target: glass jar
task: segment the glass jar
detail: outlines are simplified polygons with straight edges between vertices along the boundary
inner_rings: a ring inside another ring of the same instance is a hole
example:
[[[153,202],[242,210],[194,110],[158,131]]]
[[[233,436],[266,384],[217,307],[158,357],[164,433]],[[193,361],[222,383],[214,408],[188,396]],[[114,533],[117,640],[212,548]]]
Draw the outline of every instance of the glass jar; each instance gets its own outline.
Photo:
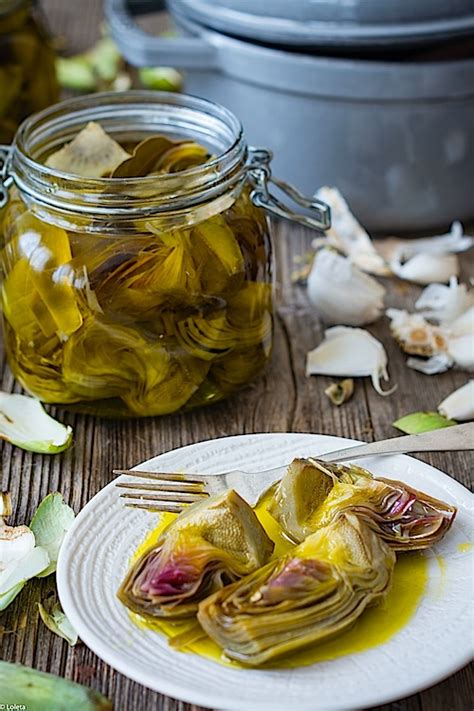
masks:
[[[149,92],[95,94],[58,104],[26,120],[18,131],[12,148],[5,152],[3,165],[4,201],[2,265],[3,275],[2,298],[6,353],[11,369],[25,389],[45,402],[70,405],[79,410],[109,416],[140,416],[161,415],[219,400],[256,378],[270,358],[272,346],[272,248],[266,209],[316,227],[328,225],[327,206],[304,198],[287,185],[279,184],[294,200],[312,209],[316,217],[291,214],[268,190],[270,154],[248,148],[238,119],[223,107],[190,96]],[[98,122],[117,142],[126,145],[157,134],[194,140],[206,146],[213,157],[205,164],[176,173],[135,178],[84,178],[56,171],[44,165],[45,158],[75,136],[90,121]]]
[[[48,36],[41,23],[35,3],[31,0],[0,0],[0,143],[6,143],[12,140],[19,123],[27,116],[50,105],[58,100],[59,94],[55,68],[55,56]]]

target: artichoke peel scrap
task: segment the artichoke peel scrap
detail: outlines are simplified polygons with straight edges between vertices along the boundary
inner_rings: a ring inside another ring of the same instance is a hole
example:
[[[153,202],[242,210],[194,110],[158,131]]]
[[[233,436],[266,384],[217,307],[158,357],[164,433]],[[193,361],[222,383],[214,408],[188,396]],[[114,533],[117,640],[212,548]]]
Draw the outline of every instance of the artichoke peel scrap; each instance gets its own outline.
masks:
[[[71,445],[73,436],[72,427],[63,425],[47,414],[39,401],[31,397],[15,394],[0,392],[0,438],[23,449],[38,453],[51,454],[62,452]]]

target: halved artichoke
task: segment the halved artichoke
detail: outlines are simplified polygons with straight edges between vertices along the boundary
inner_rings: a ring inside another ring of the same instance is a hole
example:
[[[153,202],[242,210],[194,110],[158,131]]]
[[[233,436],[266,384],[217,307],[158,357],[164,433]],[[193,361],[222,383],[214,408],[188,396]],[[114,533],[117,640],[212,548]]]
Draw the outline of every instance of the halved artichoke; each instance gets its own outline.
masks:
[[[350,514],[343,514],[326,527],[313,534],[300,545],[282,558],[271,562],[263,568],[215,593],[199,604],[198,620],[205,631],[223,650],[228,657],[246,665],[259,666],[275,658],[323,641],[343,631],[353,624],[366,608],[385,594],[390,586],[396,555],[360,518]]]
[[[273,544],[266,534],[251,507],[232,489],[224,493],[191,506],[169,525],[163,532],[155,546],[143,554],[131,567],[118,592],[119,599],[131,610],[151,620],[159,618],[183,619],[194,615],[201,600],[222,587],[254,571],[266,563],[273,550]]]
[[[375,478],[366,470],[358,466],[331,464],[314,459],[298,459],[293,461],[277,488],[274,498],[268,508],[272,515],[292,539],[299,542],[315,531],[327,525],[343,512],[353,512],[359,516],[395,550],[414,550],[426,548],[438,542],[450,528],[456,513],[456,508],[398,481],[382,478]]]

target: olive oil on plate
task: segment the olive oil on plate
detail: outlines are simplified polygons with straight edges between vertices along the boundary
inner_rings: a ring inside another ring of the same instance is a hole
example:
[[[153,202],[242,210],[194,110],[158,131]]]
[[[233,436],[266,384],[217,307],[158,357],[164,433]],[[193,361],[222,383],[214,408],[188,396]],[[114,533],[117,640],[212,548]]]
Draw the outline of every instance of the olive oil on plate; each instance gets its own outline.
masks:
[[[386,642],[407,624],[415,612],[427,587],[428,579],[428,560],[424,553],[418,551],[398,554],[391,589],[383,602],[366,610],[350,629],[334,638],[271,662],[259,668],[275,669],[304,666],[363,651]],[[266,510],[267,502],[264,498],[255,510],[259,519],[269,536],[275,543],[273,558],[280,557],[294,546],[283,535],[281,528]],[[175,622],[158,621],[150,622],[134,612],[129,614],[133,622],[142,628],[154,630],[172,638],[190,631],[196,624],[194,620]],[[186,646],[186,650],[227,666],[238,667],[243,666],[225,657],[220,647],[206,635]],[[157,527],[151,531],[136,551],[134,560],[155,544],[162,532],[177,515],[166,513],[161,515]]]

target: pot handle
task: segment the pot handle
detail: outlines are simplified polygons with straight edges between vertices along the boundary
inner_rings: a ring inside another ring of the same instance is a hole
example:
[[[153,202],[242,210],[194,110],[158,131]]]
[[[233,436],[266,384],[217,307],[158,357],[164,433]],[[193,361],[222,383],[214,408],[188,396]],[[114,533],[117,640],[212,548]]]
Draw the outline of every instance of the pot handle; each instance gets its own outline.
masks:
[[[105,15],[112,36],[126,60],[134,66],[170,66],[185,69],[208,69],[217,67],[217,50],[202,38],[194,37],[161,38],[148,34],[139,27],[134,19],[134,15],[165,9],[165,0],[106,0],[104,7]]]

